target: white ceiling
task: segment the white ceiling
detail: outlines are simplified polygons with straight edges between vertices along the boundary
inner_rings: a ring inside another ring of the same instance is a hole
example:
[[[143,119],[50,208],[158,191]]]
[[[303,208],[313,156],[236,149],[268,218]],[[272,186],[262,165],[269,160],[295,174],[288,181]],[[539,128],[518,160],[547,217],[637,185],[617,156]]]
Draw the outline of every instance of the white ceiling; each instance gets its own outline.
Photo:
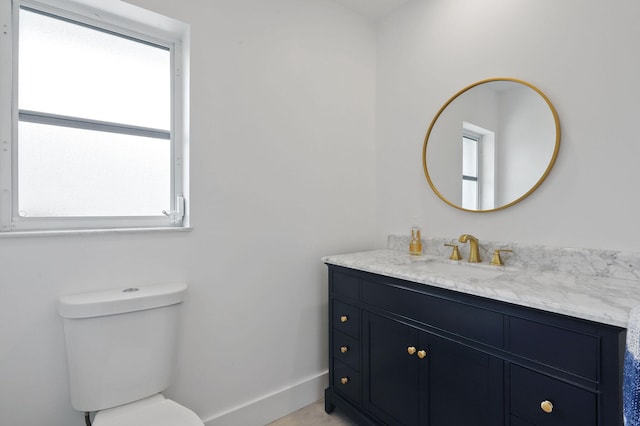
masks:
[[[341,4],[348,8],[357,12],[373,20],[377,20],[386,15],[401,5],[409,1],[410,0],[335,0],[336,2]]]

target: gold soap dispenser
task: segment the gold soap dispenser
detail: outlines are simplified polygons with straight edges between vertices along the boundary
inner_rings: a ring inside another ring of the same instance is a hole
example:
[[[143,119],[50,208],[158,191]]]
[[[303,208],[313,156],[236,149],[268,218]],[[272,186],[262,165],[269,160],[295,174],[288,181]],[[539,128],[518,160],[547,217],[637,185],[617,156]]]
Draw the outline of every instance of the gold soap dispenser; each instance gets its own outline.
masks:
[[[411,239],[409,245],[409,253],[412,255],[423,255],[423,250],[421,238],[421,228],[415,225],[411,227]]]

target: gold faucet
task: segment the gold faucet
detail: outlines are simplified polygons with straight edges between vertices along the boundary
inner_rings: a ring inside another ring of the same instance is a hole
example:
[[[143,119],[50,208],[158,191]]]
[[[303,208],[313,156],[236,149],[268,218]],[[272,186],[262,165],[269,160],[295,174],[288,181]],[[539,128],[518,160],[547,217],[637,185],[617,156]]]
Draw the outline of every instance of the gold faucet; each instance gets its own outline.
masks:
[[[471,263],[480,263],[481,261],[479,253],[479,248],[478,246],[479,240],[475,237],[469,234],[464,234],[459,237],[458,241],[462,243],[469,242],[470,246],[470,252],[468,262]]]
[[[449,258],[450,260],[454,260],[458,261],[462,259],[462,258],[459,252],[458,245],[451,244],[445,243],[444,246],[452,247],[452,253],[450,257]]]
[[[494,252],[492,259],[490,263],[491,265],[498,266],[503,266],[504,264],[501,258],[500,253],[503,252],[512,252],[512,250],[508,249],[495,249]]]

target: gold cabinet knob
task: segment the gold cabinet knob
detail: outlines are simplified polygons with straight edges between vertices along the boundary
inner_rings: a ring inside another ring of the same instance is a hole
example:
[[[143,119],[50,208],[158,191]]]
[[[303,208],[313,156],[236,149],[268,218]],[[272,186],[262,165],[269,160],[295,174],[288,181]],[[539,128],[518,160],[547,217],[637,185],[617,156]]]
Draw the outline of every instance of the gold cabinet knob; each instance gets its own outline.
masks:
[[[340,380],[340,382],[344,385],[346,385],[349,381],[348,377],[342,377]]]
[[[344,315],[343,314],[340,318],[340,320],[343,324],[344,323],[348,321],[348,316]]]
[[[541,402],[540,406],[542,410],[546,413],[552,413],[553,409],[553,405],[550,401],[546,400],[542,402]]]
[[[409,346],[407,349],[408,354],[411,355],[415,354],[416,352],[416,348],[413,346]]]
[[[347,350],[349,350],[347,346],[341,346],[340,348],[340,352],[344,354],[345,353],[349,351]]]
[[[418,357],[421,359],[425,358],[427,356],[427,352],[425,350],[421,350],[417,352]]]

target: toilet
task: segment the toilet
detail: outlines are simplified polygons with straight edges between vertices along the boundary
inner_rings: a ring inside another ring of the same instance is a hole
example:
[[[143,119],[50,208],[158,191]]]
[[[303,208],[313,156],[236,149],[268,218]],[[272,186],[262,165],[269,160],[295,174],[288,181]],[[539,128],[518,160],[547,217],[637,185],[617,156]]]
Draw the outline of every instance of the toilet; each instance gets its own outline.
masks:
[[[193,411],[163,396],[161,392],[169,386],[176,357],[178,329],[178,312],[186,292],[186,283],[153,285],[68,295],[59,297],[58,312],[63,318],[67,355],[71,403],[74,409],[87,413],[95,412],[92,426],[204,426],[203,422]]]

